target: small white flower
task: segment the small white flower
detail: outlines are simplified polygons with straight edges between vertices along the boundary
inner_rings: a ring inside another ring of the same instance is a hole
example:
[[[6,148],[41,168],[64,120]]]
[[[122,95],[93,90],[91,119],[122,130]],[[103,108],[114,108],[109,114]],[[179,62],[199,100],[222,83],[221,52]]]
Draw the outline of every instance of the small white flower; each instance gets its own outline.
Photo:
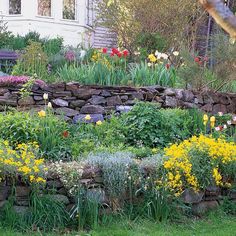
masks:
[[[43,99],[46,100],[48,100],[48,94],[46,93],[43,94]]]
[[[227,124],[230,125],[233,123],[229,120],[228,122],[227,120]]]
[[[168,55],[164,53],[161,53],[161,58],[164,58],[162,59],[167,60],[168,59]]]
[[[86,51],[85,50],[81,50],[80,53],[80,58],[83,59],[86,55]]]
[[[219,117],[220,116],[223,116],[223,112],[218,112]]]
[[[226,129],[227,129],[227,125],[224,125],[223,128]]]
[[[173,54],[174,56],[178,56],[179,54],[179,52],[178,51],[174,51]]]
[[[157,59],[161,59],[162,55],[162,53],[161,53],[157,51],[156,50],[155,55],[157,58]]]
[[[152,65],[153,64],[149,62],[147,65],[149,66],[147,67],[151,67]]]
[[[52,109],[50,108],[52,108],[52,103],[50,102],[48,102],[48,108]]]
[[[216,132],[217,131],[220,131],[220,127],[215,127]]]
[[[236,116],[233,116],[233,121],[236,121]]]

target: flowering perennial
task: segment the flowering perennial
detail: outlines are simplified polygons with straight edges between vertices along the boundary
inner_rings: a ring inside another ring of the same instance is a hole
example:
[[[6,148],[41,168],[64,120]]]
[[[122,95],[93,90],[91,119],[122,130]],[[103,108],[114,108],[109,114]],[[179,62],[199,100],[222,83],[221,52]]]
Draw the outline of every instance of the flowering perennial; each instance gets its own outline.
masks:
[[[44,166],[44,159],[42,158],[39,159],[36,157],[39,150],[39,145],[35,142],[29,143],[27,144],[23,143],[17,145],[15,149],[10,146],[8,141],[3,141],[0,145],[0,175],[2,180],[6,176],[11,176],[15,177],[20,176],[24,179],[36,183],[43,183],[47,181],[43,178],[43,174],[46,169]]]
[[[167,158],[164,163],[164,168],[167,172],[167,184],[170,189],[175,190],[179,195],[185,187],[191,187],[196,191],[203,187],[204,184],[199,180],[202,176],[206,178],[208,174],[212,183],[219,186],[223,186],[230,187],[230,178],[233,176],[226,176],[229,174],[225,172],[224,173],[224,169],[236,164],[236,144],[232,142],[226,142],[223,138],[216,139],[202,135],[198,137],[194,136],[188,140],[186,140],[179,144],[174,144],[164,150],[165,154]],[[201,158],[206,160],[209,167],[210,165],[211,173],[206,173],[206,177],[202,172],[200,177],[199,172],[196,171],[196,164],[193,169],[194,163],[199,163],[197,167],[201,170],[203,170],[205,166],[202,163],[206,163],[206,162],[199,160]]]

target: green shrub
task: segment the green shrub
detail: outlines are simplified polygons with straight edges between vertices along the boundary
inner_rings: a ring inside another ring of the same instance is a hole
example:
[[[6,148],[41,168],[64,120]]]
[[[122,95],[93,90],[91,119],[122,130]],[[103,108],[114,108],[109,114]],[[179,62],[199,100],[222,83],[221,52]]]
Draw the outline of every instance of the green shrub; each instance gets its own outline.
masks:
[[[127,141],[130,145],[155,147],[157,146],[164,147],[171,143],[179,141],[191,136],[193,133],[197,133],[201,131],[201,127],[198,127],[193,121],[193,116],[191,116],[191,111],[176,109],[159,109],[159,106],[157,104],[149,103],[139,103],[134,106],[132,110],[123,117],[123,125],[126,130],[125,134]],[[200,115],[196,111],[194,119],[199,120]]]
[[[4,48],[8,47],[11,42],[11,41],[13,37],[12,33],[9,31],[8,30],[7,23],[4,23],[1,19],[0,21],[0,49],[3,48]]]
[[[69,130],[68,124],[61,119],[49,114],[45,117],[40,118],[36,115],[28,113],[15,112],[15,113],[0,114],[0,119],[1,122],[0,127],[0,134],[2,138],[9,141],[11,145],[15,145],[20,143],[24,143],[36,141],[40,146],[40,150],[46,158],[61,159],[70,157],[69,142],[69,138],[63,137],[63,131]]]
[[[29,45],[25,48],[25,51],[18,60],[16,65],[14,66],[12,74],[15,75],[27,75],[32,76],[36,74],[39,78],[44,79],[47,75],[47,68],[48,60],[47,56],[43,51],[41,43],[31,41]]]
[[[59,53],[62,48],[63,44],[63,38],[59,37],[52,39],[44,39],[43,45],[43,49],[45,53],[49,56],[55,55],[55,54]]]

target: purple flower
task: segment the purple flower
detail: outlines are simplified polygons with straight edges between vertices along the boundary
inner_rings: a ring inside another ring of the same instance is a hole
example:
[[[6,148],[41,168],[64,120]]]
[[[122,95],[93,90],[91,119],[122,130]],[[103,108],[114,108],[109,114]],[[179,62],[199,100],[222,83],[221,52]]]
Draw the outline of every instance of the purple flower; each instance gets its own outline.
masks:
[[[70,62],[75,60],[75,53],[72,51],[67,51],[65,54],[65,59],[69,61]]]
[[[3,76],[1,77],[0,78],[0,85],[3,86],[15,85],[27,83],[26,82],[31,78],[27,76]],[[35,80],[35,84],[37,84],[41,86],[45,85],[45,82],[41,80]]]

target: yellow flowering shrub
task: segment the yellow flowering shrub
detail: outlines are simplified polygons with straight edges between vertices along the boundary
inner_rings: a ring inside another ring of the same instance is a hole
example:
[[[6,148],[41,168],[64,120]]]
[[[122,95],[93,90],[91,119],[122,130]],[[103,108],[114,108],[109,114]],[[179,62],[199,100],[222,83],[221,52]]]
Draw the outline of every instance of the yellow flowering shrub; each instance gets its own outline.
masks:
[[[33,183],[43,183],[47,181],[43,178],[43,174],[45,170],[44,163],[44,158],[39,159],[37,158],[39,150],[39,145],[35,142],[18,144],[14,150],[10,145],[8,141],[2,141],[0,144],[0,174],[1,178],[9,177],[10,176],[15,177],[20,176],[24,179]]]
[[[200,137],[195,136],[178,144],[174,144],[169,147],[164,149],[164,153],[167,158],[164,162],[163,166],[167,173],[167,184],[169,188],[173,190],[179,195],[185,188],[190,187],[196,191],[212,184],[214,185],[221,186],[230,187],[232,182],[234,182],[236,178],[236,144],[233,142],[228,142],[222,138],[216,139],[202,135],[198,136]]]

